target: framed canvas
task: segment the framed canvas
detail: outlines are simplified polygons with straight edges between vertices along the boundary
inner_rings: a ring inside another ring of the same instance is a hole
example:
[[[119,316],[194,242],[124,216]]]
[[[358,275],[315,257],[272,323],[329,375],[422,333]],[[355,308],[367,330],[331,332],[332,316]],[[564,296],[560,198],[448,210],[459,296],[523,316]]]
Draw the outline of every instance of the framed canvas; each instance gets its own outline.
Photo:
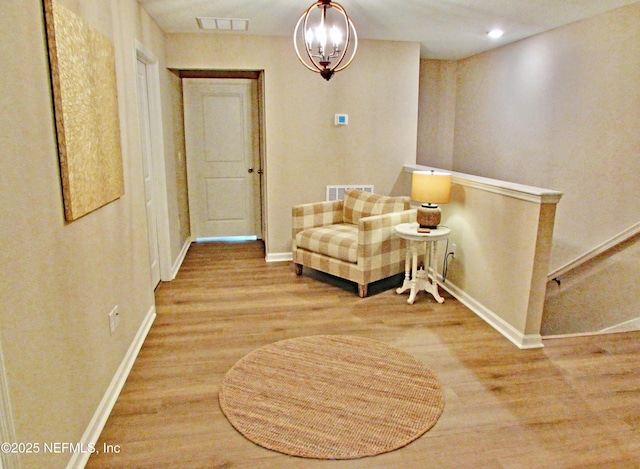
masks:
[[[65,218],[71,222],[124,195],[124,183],[117,96],[114,49],[110,39],[90,27],[80,18],[55,0],[44,0],[46,27],[58,147],[62,184]]]

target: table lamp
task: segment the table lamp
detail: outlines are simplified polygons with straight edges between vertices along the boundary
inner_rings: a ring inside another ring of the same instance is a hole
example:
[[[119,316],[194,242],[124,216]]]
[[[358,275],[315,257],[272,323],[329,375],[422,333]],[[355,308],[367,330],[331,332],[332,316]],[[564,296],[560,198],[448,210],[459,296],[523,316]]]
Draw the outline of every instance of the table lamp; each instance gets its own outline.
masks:
[[[452,174],[444,172],[431,170],[429,171],[414,171],[412,177],[411,199],[422,204],[417,211],[417,221],[421,229],[436,229],[441,220],[441,211],[437,204],[448,203],[450,198]]]

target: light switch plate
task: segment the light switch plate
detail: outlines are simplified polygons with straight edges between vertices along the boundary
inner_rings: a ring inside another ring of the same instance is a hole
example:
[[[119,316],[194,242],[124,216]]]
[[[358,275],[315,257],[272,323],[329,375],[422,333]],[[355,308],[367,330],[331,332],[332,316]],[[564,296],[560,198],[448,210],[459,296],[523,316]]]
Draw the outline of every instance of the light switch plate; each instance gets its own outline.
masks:
[[[348,125],[348,114],[335,114],[335,125]]]

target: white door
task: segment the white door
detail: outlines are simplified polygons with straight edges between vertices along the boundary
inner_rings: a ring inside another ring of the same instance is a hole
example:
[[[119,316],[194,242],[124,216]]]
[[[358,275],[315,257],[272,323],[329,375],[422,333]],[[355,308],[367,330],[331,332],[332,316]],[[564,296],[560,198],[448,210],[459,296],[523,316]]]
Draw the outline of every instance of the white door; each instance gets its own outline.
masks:
[[[152,158],[149,101],[146,64],[138,60],[137,63],[137,85],[138,97],[139,119],[141,138],[141,149],[143,161],[143,168],[146,210],[150,268],[151,266],[151,285],[154,289],[158,284],[160,280],[160,270],[158,236],[154,198],[154,184]]]
[[[261,239],[261,216],[260,187],[262,170],[260,166],[258,109],[257,104],[257,80],[247,79],[184,79],[185,130],[188,178],[189,205],[192,237],[196,239],[241,236],[255,236]]]

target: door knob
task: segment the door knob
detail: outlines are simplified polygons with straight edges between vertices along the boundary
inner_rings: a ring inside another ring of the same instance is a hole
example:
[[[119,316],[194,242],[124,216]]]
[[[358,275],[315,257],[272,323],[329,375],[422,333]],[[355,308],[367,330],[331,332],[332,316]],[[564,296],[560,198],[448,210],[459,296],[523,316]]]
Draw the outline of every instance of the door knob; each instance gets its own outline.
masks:
[[[252,173],[253,171],[253,167],[251,167],[248,169],[248,173]]]

